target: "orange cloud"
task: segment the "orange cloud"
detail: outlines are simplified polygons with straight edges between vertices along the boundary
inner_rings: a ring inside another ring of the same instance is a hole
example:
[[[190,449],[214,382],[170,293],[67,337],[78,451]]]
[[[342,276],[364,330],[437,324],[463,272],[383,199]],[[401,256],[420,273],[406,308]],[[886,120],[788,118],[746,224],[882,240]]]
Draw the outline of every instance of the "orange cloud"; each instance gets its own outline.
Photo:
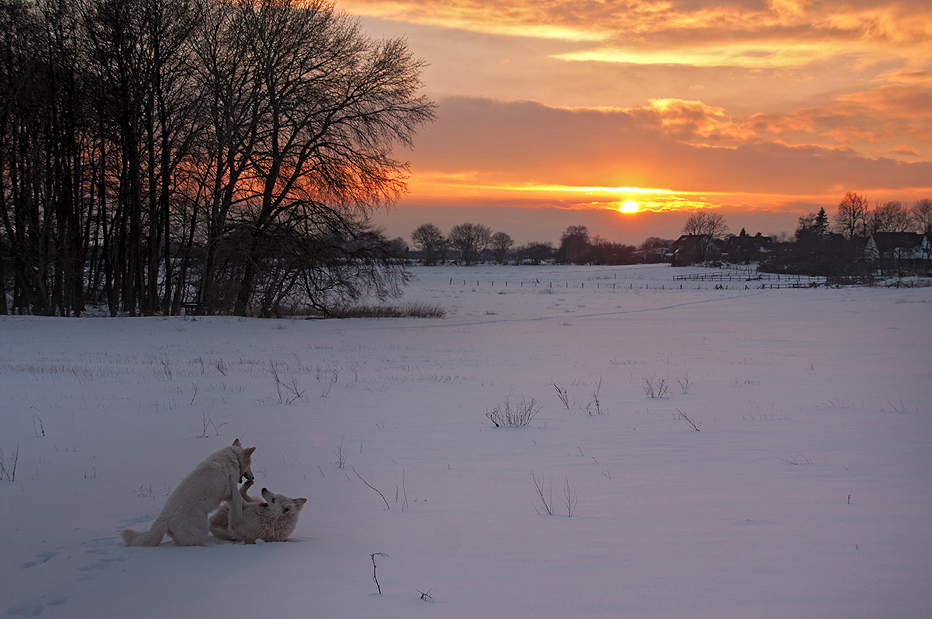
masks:
[[[480,99],[444,99],[439,108],[440,120],[421,134],[414,154],[412,188],[416,192],[419,174],[429,175],[432,194],[467,191],[475,195],[555,194],[602,192],[606,202],[618,201],[620,191],[610,191],[605,188],[660,188],[658,195],[819,195],[836,192],[836,187],[886,187],[894,190],[932,185],[932,163],[901,163],[892,159],[864,157],[853,150],[808,143],[794,145],[760,136],[753,140],[737,141],[758,119],[741,123],[729,119],[724,111],[696,102],[656,101],[649,107],[623,111],[573,110],[554,108],[531,102],[506,103]],[[436,173],[453,174],[468,170],[466,180],[449,183]],[[715,140],[703,139],[704,135],[732,139],[727,148],[713,147]],[[854,134],[845,124],[837,124],[835,132]]]
[[[928,88],[932,88],[932,71],[928,70],[907,68],[889,72],[882,75],[880,79],[886,81],[908,84],[912,84]]]
[[[879,142],[881,138],[877,133],[854,126],[849,125],[840,127],[822,133],[819,135],[830,137],[837,143],[844,144],[851,144],[864,141],[875,142]]]
[[[676,99],[651,99],[649,106],[629,108],[624,111],[628,114],[641,119],[646,125],[660,128],[667,134],[687,139],[694,136],[724,142],[742,142],[756,137],[753,128],[735,123],[728,118],[723,108],[710,106],[700,101],[687,101]]]
[[[883,153],[896,153],[915,157],[932,145],[932,91],[908,85],[885,85],[873,90],[838,95],[831,104],[822,107],[804,108],[780,114],[754,114],[748,117],[731,117],[724,108],[709,105],[700,101],[673,99],[652,99],[648,105],[625,108],[626,113],[678,140],[697,145],[716,145],[723,146],[763,140],[777,140],[789,144],[830,147],[851,146],[866,154],[878,156]],[[915,142],[908,150],[898,149],[904,139],[911,139]]]
[[[851,93],[838,96],[836,100],[843,103],[848,103],[866,108],[887,115],[910,118],[919,117],[929,119],[932,114],[932,91],[928,88],[918,88],[913,86],[892,84],[879,87],[873,90]]]
[[[560,56],[566,59],[656,63],[677,62],[709,66],[722,62],[745,66],[770,66],[807,63],[817,56],[845,54],[885,53],[897,57],[930,56],[927,43],[932,36],[932,7],[924,0],[887,0],[865,6],[828,0],[816,3],[809,0],[768,0],[766,7],[741,4],[639,0],[582,3],[571,0],[528,2],[524,0],[466,0],[440,3],[427,0],[342,0],[341,6],[353,14],[492,34],[594,42],[598,46]]]
[[[919,152],[906,145],[901,144],[892,150],[892,153],[897,155],[916,156],[920,154]]]
[[[807,7],[812,4],[811,0],[768,0],[767,4],[771,11],[784,19],[788,19],[796,18],[804,14]]]

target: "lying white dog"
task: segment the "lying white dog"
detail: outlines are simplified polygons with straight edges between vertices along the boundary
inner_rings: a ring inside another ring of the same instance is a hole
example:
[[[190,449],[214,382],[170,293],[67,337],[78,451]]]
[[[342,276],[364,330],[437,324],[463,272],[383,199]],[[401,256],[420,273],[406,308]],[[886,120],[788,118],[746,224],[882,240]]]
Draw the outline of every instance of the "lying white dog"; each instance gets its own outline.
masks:
[[[251,470],[251,456],[256,447],[244,448],[237,438],[233,444],[213,453],[184,478],[169,496],[165,505],[148,532],[140,532],[130,529],[122,531],[122,538],[127,546],[158,546],[167,532],[177,546],[204,545],[209,537],[208,514],[226,500],[241,507],[241,496],[237,489],[240,480],[244,477],[248,480],[255,479]]]
[[[260,539],[266,542],[285,542],[296,527],[299,513],[306,502],[306,498],[292,498],[269,492],[265,487],[260,491],[264,501],[248,496],[247,491],[253,484],[253,480],[247,480],[240,489],[241,501],[224,503],[217,512],[209,518],[210,532],[217,538],[232,541],[244,541],[251,544]]]

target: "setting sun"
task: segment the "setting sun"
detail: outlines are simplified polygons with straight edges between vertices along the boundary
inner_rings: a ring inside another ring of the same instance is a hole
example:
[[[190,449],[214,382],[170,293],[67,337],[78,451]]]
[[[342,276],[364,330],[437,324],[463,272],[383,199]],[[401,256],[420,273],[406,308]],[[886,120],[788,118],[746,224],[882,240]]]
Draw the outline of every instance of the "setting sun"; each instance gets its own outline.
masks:
[[[636,202],[628,200],[622,203],[618,210],[623,213],[634,213],[638,212],[638,206]]]

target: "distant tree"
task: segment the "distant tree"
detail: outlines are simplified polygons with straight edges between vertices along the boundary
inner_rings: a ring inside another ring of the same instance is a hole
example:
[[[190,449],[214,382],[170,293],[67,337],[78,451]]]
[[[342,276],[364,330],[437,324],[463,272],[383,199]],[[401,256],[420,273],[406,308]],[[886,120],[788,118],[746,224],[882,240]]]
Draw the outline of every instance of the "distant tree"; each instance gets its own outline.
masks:
[[[597,264],[630,264],[634,263],[634,253],[637,249],[633,246],[612,242],[598,235],[593,235],[589,245],[588,255],[592,263]]]
[[[924,198],[915,202],[910,211],[915,225],[921,233],[932,236],[932,199]]]
[[[693,244],[697,260],[701,262],[706,260],[715,242],[723,239],[729,230],[722,214],[706,211],[696,211],[687,218],[683,228],[683,234],[697,237]]]
[[[639,247],[640,250],[645,251],[661,247],[669,247],[673,241],[669,239],[664,239],[653,236],[647,238]]]
[[[674,241],[670,239],[664,239],[653,236],[645,239],[638,248],[642,253],[643,262],[652,263],[660,262],[663,258],[665,251]]]
[[[464,223],[453,227],[448,237],[449,243],[459,254],[459,259],[467,264],[471,264],[478,261],[482,253],[490,244],[492,235],[491,228],[478,224]]]
[[[811,213],[809,214],[798,218],[798,225],[795,234],[795,238],[797,241],[814,234],[816,213]]]
[[[815,232],[823,238],[829,231],[829,226],[828,217],[823,206],[816,215],[815,222]]]
[[[799,218],[799,222],[795,235],[797,241],[807,240],[820,241],[824,238],[828,231],[828,219],[824,208],[821,208],[818,213],[813,213]]]
[[[914,227],[918,232],[927,236],[931,244],[932,242],[932,199],[924,198],[916,201],[910,209],[910,212]],[[926,259],[932,259],[932,247],[926,256]]]
[[[868,213],[868,231],[871,233],[884,232],[910,232],[913,228],[913,222],[910,210],[899,201],[892,201],[881,204],[877,204],[874,210]]]
[[[527,262],[534,264],[539,264],[552,258],[555,250],[551,242],[546,242],[534,241],[522,246],[516,250],[521,260]]]
[[[849,240],[859,236],[865,236],[867,232],[868,202],[863,196],[853,192],[847,192],[839,205],[833,220],[833,230]]]
[[[829,230],[828,218],[823,207],[817,212],[799,218],[799,223],[795,233],[795,242],[775,245],[774,250],[766,259],[762,260],[759,269],[766,272],[817,275],[844,279],[858,277],[864,275],[865,262],[859,259],[863,249],[862,245],[847,238],[828,234]],[[855,194],[847,194],[844,207],[866,208],[866,202]],[[855,237],[862,235],[855,232]],[[836,232],[838,222],[836,215]]]
[[[514,245],[513,239],[506,232],[497,232],[490,238],[490,245],[496,259],[500,264],[504,263],[508,252]]]
[[[410,251],[410,248],[404,238],[399,236],[389,241],[390,249],[391,253],[400,257],[406,257]]]
[[[769,259],[772,266],[781,265],[779,270],[816,275],[825,275],[830,271],[831,249],[830,242],[826,237],[828,223],[824,208],[817,213],[812,213],[799,218],[799,223],[794,235],[795,242],[783,248]]]
[[[430,223],[420,225],[412,234],[411,237],[415,247],[418,251],[422,252],[424,263],[428,265],[433,265],[444,258],[447,248],[447,240],[438,226]]]
[[[683,228],[683,233],[690,235],[706,235],[710,237],[714,240],[722,240],[728,231],[728,227],[722,214],[705,211],[696,211],[689,216],[686,221]]]
[[[566,263],[577,263],[583,261],[589,246],[589,233],[586,226],[569,226],[563,234],[560,241],[559,255],[562,261]]]

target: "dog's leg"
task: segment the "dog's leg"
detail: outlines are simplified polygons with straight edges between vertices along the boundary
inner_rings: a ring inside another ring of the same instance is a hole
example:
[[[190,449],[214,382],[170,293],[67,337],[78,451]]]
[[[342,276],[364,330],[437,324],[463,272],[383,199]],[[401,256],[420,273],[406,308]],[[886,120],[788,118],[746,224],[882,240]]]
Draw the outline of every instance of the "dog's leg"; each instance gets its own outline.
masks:
[[[254,497],[248,495],[248,491],[253,485],[255,481],[249,480],[241,484],[240,490],[240,494],[242,498],[244,504],[253,503],[259,503],[263,502],[261,499]]]
[[[229,478],[231,493],[229,515],[228,523],[227,527],[231,532],[236,530],[243,518],[243,498],[245,495],[245,489],[241,492],[238,487],[239,479]]]

